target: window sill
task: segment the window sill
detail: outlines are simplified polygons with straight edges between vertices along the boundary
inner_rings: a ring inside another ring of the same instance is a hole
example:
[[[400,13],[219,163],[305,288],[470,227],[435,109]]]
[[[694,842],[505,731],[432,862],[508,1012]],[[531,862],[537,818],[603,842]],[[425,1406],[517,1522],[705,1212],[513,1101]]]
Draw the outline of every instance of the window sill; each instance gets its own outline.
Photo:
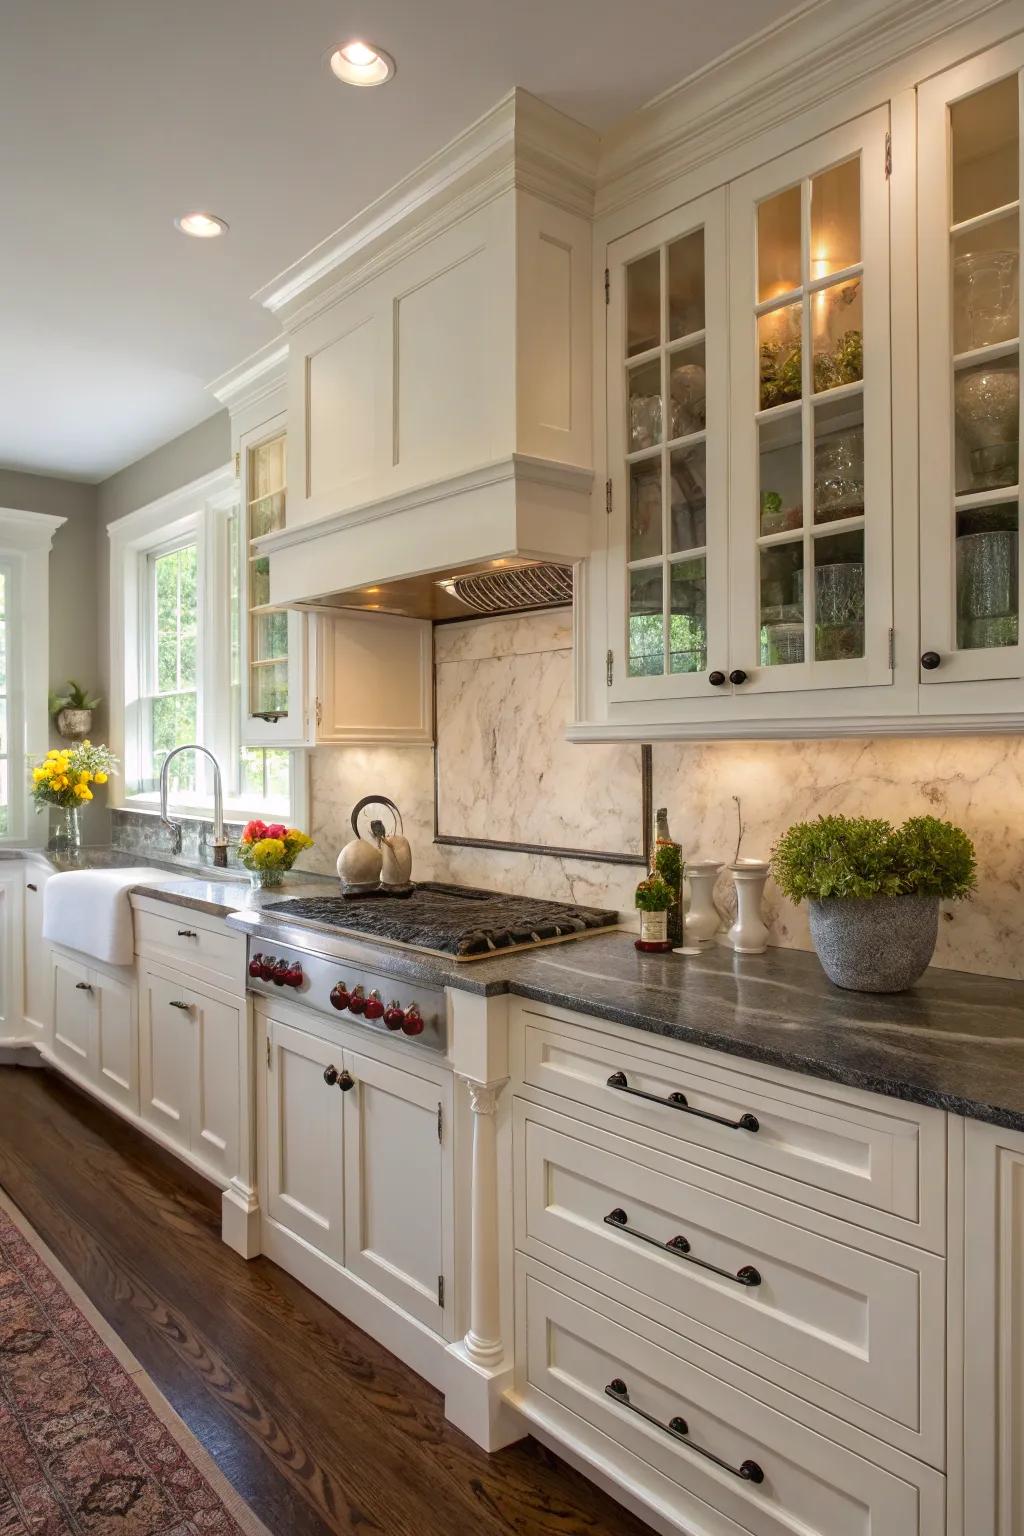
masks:
[[[280,803],[259,804],[225,801],[223,809],[225,823],[244,823],[252,819],[279,820],[291,825],[291,807]],[[168,815],[173,820],[181,819],[213,822],[213,800],[188,800],[174,799],[168,805]],[[125,798],[120,805],[112,806],[111,809],[159,818],[159,796],[144,794]]]

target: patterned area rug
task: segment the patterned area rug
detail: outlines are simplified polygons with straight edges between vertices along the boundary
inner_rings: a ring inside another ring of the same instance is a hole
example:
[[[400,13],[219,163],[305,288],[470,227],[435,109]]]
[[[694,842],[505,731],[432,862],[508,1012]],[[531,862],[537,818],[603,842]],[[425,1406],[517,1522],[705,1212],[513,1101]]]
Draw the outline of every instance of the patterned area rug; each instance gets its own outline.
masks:
[[[0,1192],[0,1536],[269,1536],[123,1345],[118,1341],[62,1267]]]

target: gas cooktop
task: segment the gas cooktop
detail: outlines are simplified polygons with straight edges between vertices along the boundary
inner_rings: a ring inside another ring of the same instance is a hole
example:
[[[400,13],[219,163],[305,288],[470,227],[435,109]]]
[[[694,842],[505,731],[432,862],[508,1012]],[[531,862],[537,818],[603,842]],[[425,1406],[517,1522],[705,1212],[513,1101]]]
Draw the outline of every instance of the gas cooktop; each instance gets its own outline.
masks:
[[[618,914],[612,911],[437,883],[422,883],[404,896],[371,895],[356,897],[301,898],[266,904],[265,913],[288,921],[411,948],[460,961],[483,958],[501,952],[568,940],[616,927]]]

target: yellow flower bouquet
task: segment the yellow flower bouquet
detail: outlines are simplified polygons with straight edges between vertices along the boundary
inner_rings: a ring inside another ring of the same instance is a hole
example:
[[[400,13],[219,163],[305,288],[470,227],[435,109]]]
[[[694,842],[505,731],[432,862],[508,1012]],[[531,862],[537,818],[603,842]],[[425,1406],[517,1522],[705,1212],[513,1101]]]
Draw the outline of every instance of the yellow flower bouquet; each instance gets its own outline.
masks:
[[[270,886],[282,883],[284,874],[289,870],[300,853],[313,846],[313,840],[299,829],[286,827],[283,823],[267,824],[260,820],[252,820],[243,829],[237,850],[239,861],[249,871],[251,883],[255,886]]]
[[[32,795],[38,813],[54,806],[65,812],[64,834],[68,842],[76,846],[78,842],[78,810],[94,798],[93,786],[103,786],[116,771],[117,760],[105,745],[94,745],[87,739],[70,747],[50,750],[42,761],[31,767]]]

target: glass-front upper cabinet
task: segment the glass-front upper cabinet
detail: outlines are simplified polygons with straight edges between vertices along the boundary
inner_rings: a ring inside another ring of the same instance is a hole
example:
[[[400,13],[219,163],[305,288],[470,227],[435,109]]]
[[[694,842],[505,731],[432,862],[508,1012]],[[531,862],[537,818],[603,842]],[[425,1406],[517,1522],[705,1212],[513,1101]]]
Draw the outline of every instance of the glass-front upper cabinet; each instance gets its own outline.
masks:
[[[242,727],[243,744],[288,746],[300,744],[304,739],[303,616],[274,606],[270,599],[270,557],[259,552],[253,541],[285,527],[287,443],[282,417],[246,435],[241,441],[239,464],[242,488],[242,517],[238,587],[245,617],[239,627],[243,655],[239,658],[243,692]]]
[[[919,242],[921,339],[921,467],[922,683],[1019,679],[1024,673],[1020,612],[1021,573],[1020,370],[1022,152],[1024,41],[1018,38],[927,82],[919,91]],[[940,690],[924,689],[922,707],[941,707]]]
[[[727,378],[725,194],[719,190],[614,242],[608,249],[608,567],[609,647],[606,670],[612,700],[727,695]]]
[[[838,688],[891,682],[892,575],[889,306],[888,110],[883,108],[750,173],[729,187],[731,324],[731,671],[737,692]]]

